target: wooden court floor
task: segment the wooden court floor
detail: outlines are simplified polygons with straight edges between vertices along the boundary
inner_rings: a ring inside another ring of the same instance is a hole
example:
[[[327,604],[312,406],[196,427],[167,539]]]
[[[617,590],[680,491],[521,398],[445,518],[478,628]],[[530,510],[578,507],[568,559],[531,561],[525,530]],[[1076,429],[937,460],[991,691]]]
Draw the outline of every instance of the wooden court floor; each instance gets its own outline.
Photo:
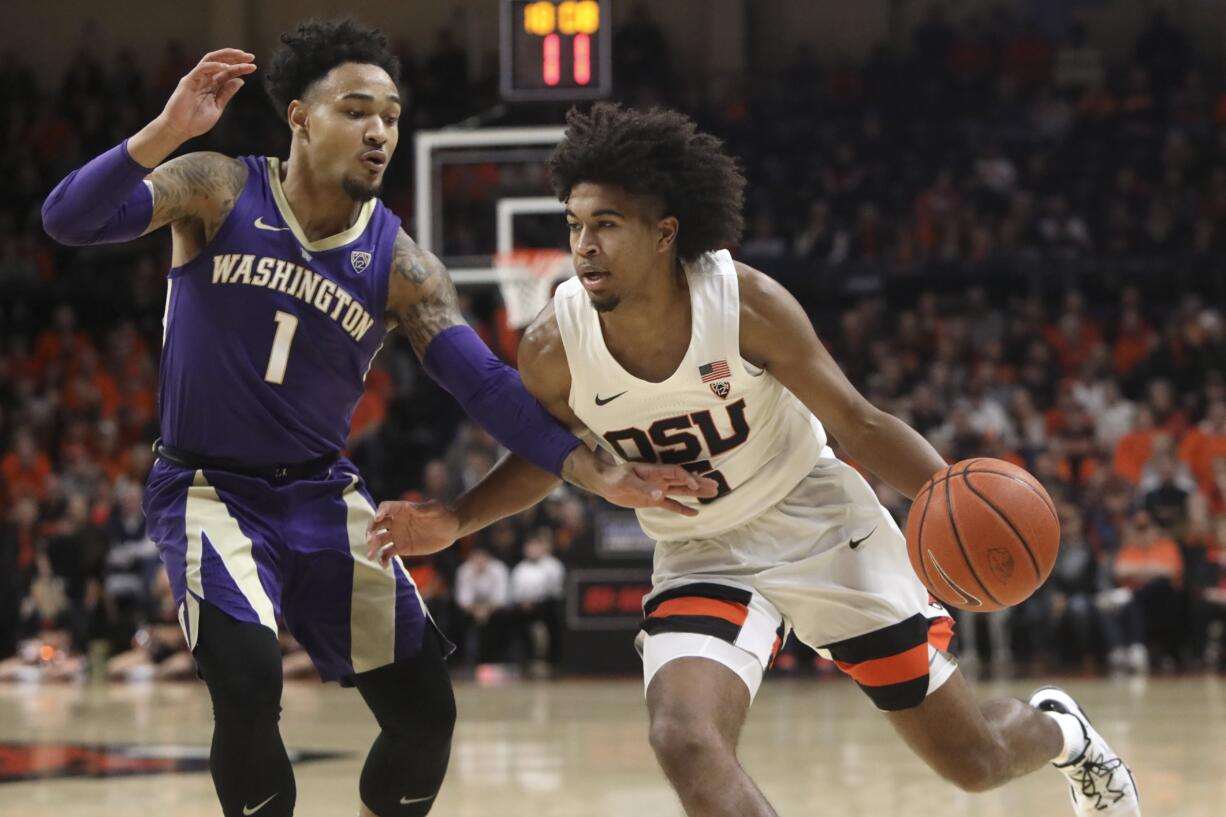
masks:
[[[460,716],[450,774],[432,815],[455,817],[676,817],[682,813],[649,751],[639,683],[628,681],[521,682],[487,688],[461,682],[457,688]],[[1063,778],[1049,768],[987,795],[965,795],[940,782],[913,758],[851,682],[768,679],[755,705],[743,738],[741,758],[782,815],[993,817],[1071,815]],[[1137,776],[1146,816],[1213,817],[1226,814],[1226,678],[1200,678],[1068,682],[1102,731],[1124,754]],[[42,765],[80,765],[81,752],[116,768],[180,761],[201,763],[210,736],[210,709],[202,684],[0,687],[0,770],[21,769],[22,745],[115,744],[121,760],[99,760],[96,750],[43,749]],[[290,750],[332,754],[297,766],[299,816],[344,817],[355,814],[356,779],[375,726],[354,691],[307,682],[290,682],[284,697],[283,730]],[[220,814],[207,771],[0,782],[0,814],[4,817],[164,817],[214,817]],[[1030,684],[979,685],[980,694],[1027,694]]]

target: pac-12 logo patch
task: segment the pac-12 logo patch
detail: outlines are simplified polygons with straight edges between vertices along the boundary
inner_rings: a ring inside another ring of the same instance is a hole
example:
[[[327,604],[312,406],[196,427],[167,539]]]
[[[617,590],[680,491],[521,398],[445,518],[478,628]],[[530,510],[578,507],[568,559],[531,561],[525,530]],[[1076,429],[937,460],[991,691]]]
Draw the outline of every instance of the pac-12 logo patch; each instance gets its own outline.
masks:
[[[721,381],[709,383],[709,387],[715,395],[722,399],[726,399],[730,392],[730,383],[727,381]]]
[[[351,252],[351,263],[353,268],[356,273],[361,274],[370,264],[372,257],[370,252],[356,250]]]

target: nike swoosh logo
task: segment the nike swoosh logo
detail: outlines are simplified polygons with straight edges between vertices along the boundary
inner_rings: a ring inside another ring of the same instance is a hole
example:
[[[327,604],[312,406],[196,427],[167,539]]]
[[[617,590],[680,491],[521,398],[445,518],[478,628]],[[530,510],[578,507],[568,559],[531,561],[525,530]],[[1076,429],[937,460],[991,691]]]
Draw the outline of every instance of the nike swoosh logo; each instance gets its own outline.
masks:
[[[598,406],[603,406],[628,392],[624,391],[617,394],[603,399],[598,395],[595,396],[595,404]]]
[[[431,795],[424,797],[409,799],[403,796],[399,801],[401,805],[406,805],[428,801],[433,799],[436,795]]]
[[[273,799],[278,795],[275,792],[274,794],[253,808],[250,808],[244,805],[242,812],[245,817],[249,817],[259,811]]]
[[[959,601],[964,605],[974,607],[982,606],[982,601],[973,595],[966,591],[951,579],[937,561],[933,552],[929,549],[927,552],[929,560],[944,581],[955,594],[959,596]]]
[[[285,231],[291,229],[288,227],[277,227],[263,222],[262,217],[257,217],[254,222],[254,226],[258,229],[270,231]]]
[[[855,550],[862,543],[874,533],[876,528],[874,527],[870,532],[870,533],[858,539],[854,538],[850,540],[850,549]]]

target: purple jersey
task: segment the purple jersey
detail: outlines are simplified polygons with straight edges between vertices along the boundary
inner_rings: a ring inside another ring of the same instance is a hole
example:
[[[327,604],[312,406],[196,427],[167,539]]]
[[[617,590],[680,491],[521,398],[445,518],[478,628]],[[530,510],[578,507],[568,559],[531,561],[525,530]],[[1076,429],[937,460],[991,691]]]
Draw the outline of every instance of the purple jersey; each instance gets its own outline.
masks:
[[[169,272],[160,390],[161,435],[167,445],[204,456],[255,465],[273,465],[305,461],[345,447],[351,414],[363,391],[364,377],[384,338],[388,276],[400,220],[377,200],[365,202],[355,223],[342,233],[314,242],[308,241],[289,207],[280,185],[280,164],[276,158],[241,157],[250,174],[233,210],[199,257]]]

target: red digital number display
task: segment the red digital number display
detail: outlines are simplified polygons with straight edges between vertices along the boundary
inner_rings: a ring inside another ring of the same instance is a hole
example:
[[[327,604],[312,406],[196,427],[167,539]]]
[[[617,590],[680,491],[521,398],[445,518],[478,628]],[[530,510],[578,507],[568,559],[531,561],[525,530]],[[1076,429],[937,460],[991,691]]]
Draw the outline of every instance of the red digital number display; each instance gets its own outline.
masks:
[[[504,0],[502,27],[502,93],[506,99],[580,99],[604,96],[611,90],[610,63],[611,42],[609,12],[610,0]]]
[[[621,616],[640,617],[642,612],[642,599],[651,589],[650,584],[639,583],[625,584],[604,583],[583,585],[580,606],[580,613],[585,616]]]

